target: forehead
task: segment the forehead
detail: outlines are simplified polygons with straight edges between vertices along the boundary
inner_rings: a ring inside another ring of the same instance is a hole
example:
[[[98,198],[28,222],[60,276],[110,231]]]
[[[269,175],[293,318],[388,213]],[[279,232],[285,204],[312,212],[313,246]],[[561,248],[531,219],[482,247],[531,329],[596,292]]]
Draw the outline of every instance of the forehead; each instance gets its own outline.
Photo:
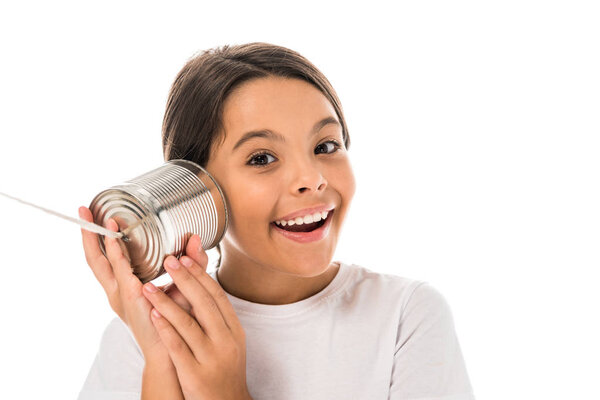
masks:
[[[313,85],[300,79],[276,77],[267,77],[252,80],[241,85],[230,94],[224,103],[223,114],[223,127],[225,131],[225,142],[230,142],[241,136],[246,131],[258,129],[270,129],[284,133],[291,130],[309,130],[319,120],[328,116],[336,116],[335,110],[326,97]]]

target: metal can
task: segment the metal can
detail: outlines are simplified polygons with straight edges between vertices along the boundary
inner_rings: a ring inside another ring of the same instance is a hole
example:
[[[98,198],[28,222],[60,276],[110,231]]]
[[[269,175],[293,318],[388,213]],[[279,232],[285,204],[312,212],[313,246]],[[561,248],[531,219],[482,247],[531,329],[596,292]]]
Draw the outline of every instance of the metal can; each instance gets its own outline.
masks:
[[[214,178],[196,163],[180,159],[169,161],[160,167],[128,181],[121,185],[114,186],[97,194],[91,203],[89,208],[93,215],[95,223],[104,226],[109,218],[113,218],[125,234],[118,242],[131,264],[133,272],[144,284],[165,273],[163,265],[164,260],[169,254],[179,258],[184,252],[188,239],[194,234],[199,234],[204,250],[212,248],[218,244],[226,232],[229,218],[226,199],[222,190]],[[101,250],[106,255],[103,235],[97,235]]]

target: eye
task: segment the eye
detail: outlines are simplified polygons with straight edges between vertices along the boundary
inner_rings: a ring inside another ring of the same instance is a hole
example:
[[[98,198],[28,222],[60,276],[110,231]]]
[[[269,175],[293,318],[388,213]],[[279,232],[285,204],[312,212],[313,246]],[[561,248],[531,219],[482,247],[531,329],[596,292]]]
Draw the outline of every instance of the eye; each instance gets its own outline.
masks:
[[[273,162],[269,162],[268,159],[270,156],[275,162],[276,158],[268,152],[262,151],[251,154],[246,164],[255,167],[265,167],[269,166]],[[315,149],[315,154],[332,154],[342,147],[337,141],[333,140],[329,140],[318,145]],[[319,149],[324,149],[324,151],[319,151]]]
[[[257,167],[261,167],[268,166],[270,163],[267,162],[268,157],[275,159],[275,157],[268,153],[264,152],[259,152],[251,155],[247,163],[247,165],[255,166]]]
[[[325,150],[325,154],[330,154],[335,152],[339,149],[341,148],[341,147],[338,142],[334,140],[332,140],[324,142],[317,146],[315,150],[326,147],[328,147],[324,145],[330,144],[331,151],[327,151],[327,149]],[[316,154],[322,154],[317,151],[316,150]]]

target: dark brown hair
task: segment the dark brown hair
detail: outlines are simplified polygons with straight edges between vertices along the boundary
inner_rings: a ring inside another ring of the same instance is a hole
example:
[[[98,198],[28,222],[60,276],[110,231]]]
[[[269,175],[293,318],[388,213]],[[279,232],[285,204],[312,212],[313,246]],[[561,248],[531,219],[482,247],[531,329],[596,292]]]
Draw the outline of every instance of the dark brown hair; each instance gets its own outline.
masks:
[[[342,131],[345,147],[349,150],[350,140],[341,104],[334,89],[326,78],[311,62],[295,51],[279,46],[266,43],[251,43],[240,45],[223,47],[206,50],[188,60],[177,76],[172,86],[168,97],[162,130],[162,142],[165,161],[173,159],[187,159],[205,167],[209,158],[211,147],[218,139],[223,140],[222,123],[223,103],[232,90],[251,79],[272,76],[301,79],[313,85],[322,92],[332,105],[342,126]]]
[[[328,99],[334,108],[342,128],[342,133],[346,150],[351,144],[341,104],[333,87],[322,73],[308,60],[297,52],[284,47],[266,43],[257,42],[232,46],[227,45],[203,51],[189,59],[175,78],[168,96],[162,129],[162,142],[165,161],[176,159],[184,159],[192,161],[203,167],[207,165],[212,147],[219,141],[223,141],[222,116],[224,101],[232,91],[243,83],[253,79],[271,76],[300,79],[313,85]]]

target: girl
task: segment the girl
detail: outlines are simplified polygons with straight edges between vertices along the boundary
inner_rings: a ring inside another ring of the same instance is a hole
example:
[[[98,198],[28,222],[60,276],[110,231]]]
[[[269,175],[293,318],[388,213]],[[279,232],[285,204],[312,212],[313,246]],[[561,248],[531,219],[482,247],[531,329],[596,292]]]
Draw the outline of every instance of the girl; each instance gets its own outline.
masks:
[[[165,159],[189,159],[204,167],[222,186],[231,214],[230,226],[219,246],[220,260],[215,272],[205,273],[208,259],[196,234],[188,241],[185,257],[166,257],[164,264],[174,283],[158,289],[149,282],[143,287],[113,239],[106,238],[107,257],[102,256],[95,234],[82,230],[86,259],[117,314],[104,333],[97,356],[80,394],[80,399],[287,399],[426,399],[465,400],[474,398],[448,305],[443,296],[428,283],[380,273],[332,259],[356,187],[348,155],[350,141],[340,101],[327,79],[308,60],[292,50],[260,42],[208,50],[190,59],[177,76],[170,91],[163,123],[163,147]],[[79,216],[91,222],[91,211],[81,206]],[[111,219],[106,226],[116,232],[119,226]]]

